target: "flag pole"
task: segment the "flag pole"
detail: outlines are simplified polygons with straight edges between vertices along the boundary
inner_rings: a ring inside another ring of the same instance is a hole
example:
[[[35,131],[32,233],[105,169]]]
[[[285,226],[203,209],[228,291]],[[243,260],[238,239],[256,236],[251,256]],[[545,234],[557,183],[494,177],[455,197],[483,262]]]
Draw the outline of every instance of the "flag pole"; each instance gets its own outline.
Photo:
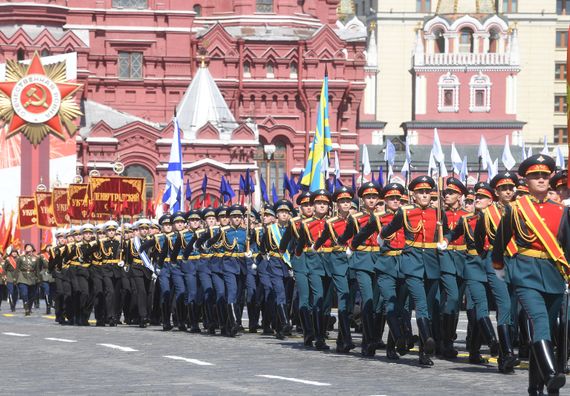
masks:
[[[567,72],[567,82],[566,80],[567,86],[567,132],[566,130],[567,138],[567,143],[568,151],[570,154],[570,141],[569,137],[570,127],[570,113],[568,108],[570,105],[570,77]],[[566,67],[567,69],[570,61],[570,53],[568,40],[566,40],[567,42],[567,52]],[[570,37],[570,28],[569,26],[568,32],[566,37]],[[567,165],[569,170],[570,170],[570,157]],[[570,186],[570,179],[567,184],[569,188]]]
[[[477,178],[477,182],[481,181],[480,180],[481,174],[482,160],[482,156],[479,156],[478,159],[478,163]]]

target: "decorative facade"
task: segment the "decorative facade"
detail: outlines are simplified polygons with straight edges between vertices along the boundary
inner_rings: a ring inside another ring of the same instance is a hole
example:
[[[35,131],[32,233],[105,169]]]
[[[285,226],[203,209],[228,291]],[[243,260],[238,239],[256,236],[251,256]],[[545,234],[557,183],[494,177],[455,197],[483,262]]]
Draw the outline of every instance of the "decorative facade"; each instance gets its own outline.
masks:
[[[413,84],[413,99],[412,120],[403,123],[402,127],[414,144],[429,144],[433,138],[433,129],[437,128],[442,143],[478,144],[482,134],[490,145],[503,144],[507,135],[514,144],[521,142],[523,123],[517,119],[517,81],[520,65],[517,31],[509,27],[506,18],[497,15],[494,1],[490,0],[477,2],[440,0],[435,15],[427,19],[417,31],[412,70]]]

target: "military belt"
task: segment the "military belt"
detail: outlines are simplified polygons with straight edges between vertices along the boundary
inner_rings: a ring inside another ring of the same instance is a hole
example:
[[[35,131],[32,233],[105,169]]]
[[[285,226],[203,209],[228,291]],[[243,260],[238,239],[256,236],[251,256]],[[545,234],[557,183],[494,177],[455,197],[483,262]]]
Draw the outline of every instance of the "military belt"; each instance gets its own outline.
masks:
[[[478,253],[476,249],[469,249],[465,252],[468,252],[466,253],[470,255],[477,256],[478,254]]]
[[[400,250],[390,250],[385,252],[381,255],[386,256],[397,256],[401,255],[402,251]]]
[[[463,251],[467,250],[467,246],[465,245],[449,245],[448,248],[449,251],[453,251],[451,250],[458,251]]]
[[[518,253],[524,256],[543,259],[551,259],[551,257],[548,253],[548,252],[535,249],[523,248],[518,249]]]
[[[119,262],[119,260],[117,259],[107,259],[109,260],[104,260],[103,263],[106,264],[118,264]]]
[[[218,257],[220,258],[224,256],[224,253],[215,253],[211,255],[214,257]]]
[[[133,258],[133,263],[138,264],[143,264],[143,261],[142,260],[137,258]]]
[[[406,240],[406,245],[409,246],[418,248],[429,249],[433,249],[437,248],[437,243],[435,242],[418,242]]]
[[[378,252],[380,251],[380,247],[378,246],[359,246],[356,251],[361,252]]]
[[[201,256],[199,255],[192,255],[194,256],[190,256],[186,259],[191,260],[197,260],[201,258]]]

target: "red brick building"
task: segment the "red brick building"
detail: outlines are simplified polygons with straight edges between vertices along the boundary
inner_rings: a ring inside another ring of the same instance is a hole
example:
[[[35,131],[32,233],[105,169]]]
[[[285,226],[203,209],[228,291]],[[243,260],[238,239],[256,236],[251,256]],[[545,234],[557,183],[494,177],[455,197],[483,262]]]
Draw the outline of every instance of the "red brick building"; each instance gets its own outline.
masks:
[[[120,161],[126,166],[125,174],[147,177],[149,197],[159,195],[163,189],[173,129],[172,116],[177,107],[183,133],[184,171],[193,191],[199,191],[204,173],[209,177],[209,192],[216,196],[223,174],[237,187],[240,172],[257,165],[269,186],[274,180],[278,187],[283,171],[299,173],[304,166],[312,129],[316,123],[316,110],[325,69],[329,72],[330,123],[335,147],[339,155],[344,177],[354,172],[360,136],[369,141],[370,128],[379,124],[361,115],[365,78],[366,54],[366,27],[356,19],[343,24],[337,21],[338,0],[195,0],[27,0],[0,4],[0,63],[12,58],[27,59],[36,51],[46,56],[76,51],[78,81],[85,85],[80,100],[83,116],[77,138],[77,170],[85,178],[95,169],[102,174],[112,174],[113,162]],[[30,150],[23,142],[22,153]]]

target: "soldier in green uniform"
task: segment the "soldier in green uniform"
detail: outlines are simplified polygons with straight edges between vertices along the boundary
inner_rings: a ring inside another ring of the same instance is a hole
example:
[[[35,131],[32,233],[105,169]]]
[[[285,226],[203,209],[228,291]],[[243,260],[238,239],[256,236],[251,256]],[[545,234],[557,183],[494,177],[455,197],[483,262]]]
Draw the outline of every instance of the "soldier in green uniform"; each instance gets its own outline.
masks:
[[[8,300],[10,305],[11,312],[15,312],[16,308],[16,304],[18,296],[18,288],[16,282],[16,261],[18,257],[18,250],[9,245],[6,253],[6,257],[3,263],[3,268],[6,275],[6,283],[8,296]]]
[[[40,258],[34,253],[36,252],[35,247],[31,244],[26,244],[24,248],[24,255],[20,256],[16,261],[16,278],[15,278],[24,307],[25,315],[30,317],[34,295],[38,281],[40,269]]]
[[[42,251],[42,255],[39,256],[40,264],[39,280],[40,284],[40,288],[46,307],[46,315],[51,314],[51,309],[53,302],[53,298],[55,285],[55,281],[53,276],[49,268],[48,261],[44,255],[47,253],[45,247]]]

